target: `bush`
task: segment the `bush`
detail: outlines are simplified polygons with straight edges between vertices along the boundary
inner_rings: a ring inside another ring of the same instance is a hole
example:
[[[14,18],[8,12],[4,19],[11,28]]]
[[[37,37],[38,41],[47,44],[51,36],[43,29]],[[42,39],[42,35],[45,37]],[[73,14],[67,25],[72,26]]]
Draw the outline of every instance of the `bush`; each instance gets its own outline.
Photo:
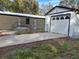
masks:
[[[53,45],[49,44],[44,44],[46,45],[40,45],[40,46],[35,48],[34,50],[34,48],[30,49],[32,48],[22,49],[17,49],[13,51],[6,56],[6,59],[52,59],[52,56],[53,58],[56,52],[57,54],[57,50]]]
[[[7,56],[5,56],[5,59],[53,59],[57,57],[60,57],[63,58],[61,56],[64,56],[65,55],[65,56],[67,56],[66,52],[69,52],[68,49],[69,49],[69,44],[67,44],[67,42],[64,42],[62,46],[59,46],[58,48],[54,46],[52,44],[42,44],[42,45],[36,47],[33,47],[33,48],[26,48],[26,49],[17,49],[8,54]],[[79,57],[78,57],[78,53],[77,53],[78,52],[76,49],[72,49],[70,53],[73,54],[73,55],[71,59],[78,59]],[[63,54],[64,54],[64,55]],[[66,55],[65,54],[66,54]]]
[[[7,55],[6,59],[30,59],[35,58],[33,55],[32,50],[30,49],[17,49],[13,51],[8,55]]]
[[[41,45],[39,49],[42,48],[40,49],[45,50],[53,53],[57,53],[57,48],[51,44],[45,44]]]
[[[34,29],[23,29],[19,30],[16,30],[16,34],[15,32],[16,35],[25,34],[37,33],[44,32],[44,30],[40,29],[32,30]]]
[[[68,43],[66,42],[63,43],[63,44],[58,47],[58,53],[63,53],[67,51],[70,47]]]
[[[73,57],[72,55],[72,59],[79,59],[79,55],[77,50],[75,49],[72,50]]]
[[[29,33],[27,34],[34,32],[31,30],[26,29],[22,30],[17,30],[15,34],[18,35],[22,34],[26,34]]]

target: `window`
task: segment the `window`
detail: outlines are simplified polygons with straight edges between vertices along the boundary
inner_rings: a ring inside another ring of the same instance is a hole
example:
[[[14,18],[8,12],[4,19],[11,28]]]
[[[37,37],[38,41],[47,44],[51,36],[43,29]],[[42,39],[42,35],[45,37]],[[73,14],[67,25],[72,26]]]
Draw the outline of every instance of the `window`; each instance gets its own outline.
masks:
[[[29,24],[30,22],[29,18],[26,18],[26,24]]]
[[[58,20],[59,20],[59,17],[55,18]]]
[[[53,17],[53,20],[55,20],[55,17]]]
[[[70,17],[68,16],[66,16],[65,19],[70,19]]]
[[[62,16],[61,19],[62,20],[65,18]]]

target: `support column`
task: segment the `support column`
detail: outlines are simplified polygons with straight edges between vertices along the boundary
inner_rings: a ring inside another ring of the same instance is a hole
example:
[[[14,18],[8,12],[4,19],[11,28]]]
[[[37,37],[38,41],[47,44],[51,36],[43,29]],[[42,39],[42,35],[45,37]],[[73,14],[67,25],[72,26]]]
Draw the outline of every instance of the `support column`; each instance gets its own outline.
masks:
[[[34,29],[36,32],[37,26],[37,20],[34,20]]]
[[[18,18],[18,26],[21,26],[21,20],[22,19]]]

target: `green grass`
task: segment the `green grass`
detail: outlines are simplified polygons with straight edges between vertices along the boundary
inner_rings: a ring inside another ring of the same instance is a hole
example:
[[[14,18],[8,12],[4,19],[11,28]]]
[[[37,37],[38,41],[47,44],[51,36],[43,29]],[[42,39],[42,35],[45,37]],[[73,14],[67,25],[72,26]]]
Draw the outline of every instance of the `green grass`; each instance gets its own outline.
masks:
[[[71,48],[69,44],[66,42],[63,43],[63,44],[58,47],[55,46],[51,44],[42,44],[36,47],[28,48],[23,48],[14,50],[7,55],[6,54],[5,59],[60,59],[58,58],[63,59],[67,58],[65,57],[69,58],[69,55],[71,59],[78,59],[79,57],[79,52],[78,54],[79,50],[78,49],[74,47],[75,48]]]

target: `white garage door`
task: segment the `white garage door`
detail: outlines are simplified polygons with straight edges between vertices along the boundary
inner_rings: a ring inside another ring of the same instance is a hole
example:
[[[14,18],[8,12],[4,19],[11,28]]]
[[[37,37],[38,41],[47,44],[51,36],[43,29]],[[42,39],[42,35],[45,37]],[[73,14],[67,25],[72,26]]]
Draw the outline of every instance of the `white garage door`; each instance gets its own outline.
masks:
[[[51,19],[51,32],[59,33],[68,35],[69,27],[70,15],[61,15],[57,16],[52,16]]]

